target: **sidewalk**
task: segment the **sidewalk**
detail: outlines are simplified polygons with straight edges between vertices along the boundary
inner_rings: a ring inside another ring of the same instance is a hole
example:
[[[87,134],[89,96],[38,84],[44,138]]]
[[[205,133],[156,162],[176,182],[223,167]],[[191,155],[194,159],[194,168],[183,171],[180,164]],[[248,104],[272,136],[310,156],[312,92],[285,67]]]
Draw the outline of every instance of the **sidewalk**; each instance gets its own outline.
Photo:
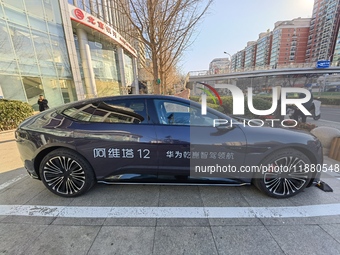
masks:
[[[15,137],[14,130],[9,130],[11,131],[4,131],[0,132],[0,173],[9,171],[24,167],[23,166],[23,163],[20,158],[20,156],[15,141]]]

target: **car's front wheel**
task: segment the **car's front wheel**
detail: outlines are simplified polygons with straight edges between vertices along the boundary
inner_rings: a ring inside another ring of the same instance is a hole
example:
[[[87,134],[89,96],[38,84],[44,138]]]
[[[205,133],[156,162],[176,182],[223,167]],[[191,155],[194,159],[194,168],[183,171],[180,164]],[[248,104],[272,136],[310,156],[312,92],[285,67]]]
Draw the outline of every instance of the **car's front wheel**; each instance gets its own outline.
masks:
[[[261,171],[254,175],[253,182],[257,188],[269,196],[277,198],[286,198],[291,197],[301,192],[309,183],[312,177],[312,174],[308,167],[311,163],[308,157],[300,151],[293,149],[286,149],[272,153],[261,164]]]
[[[67,197],[73,197],[81,195],[88,191],[93,185],[95,181],[95,177],[91,166],[82,156],[71,150],[67,149],[57,149],[47,154],[43,159],[40,165],[40,176],[45,186],[52,192],[60,196]]]

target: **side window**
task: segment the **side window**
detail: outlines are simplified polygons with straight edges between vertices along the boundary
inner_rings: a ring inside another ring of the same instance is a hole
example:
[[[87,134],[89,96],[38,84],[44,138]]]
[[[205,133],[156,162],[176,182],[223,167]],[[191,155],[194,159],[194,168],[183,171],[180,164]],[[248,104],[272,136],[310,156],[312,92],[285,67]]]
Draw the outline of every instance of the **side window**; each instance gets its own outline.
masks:
[[[135,124],[146,123],[148,122],[145,100],[141,99],[133,100],[130,99],[126,100],[111,100],[99,102],[94,102],[82,105],[78,105],[68,108],[63,111],[63,114],[74,119],[79,121],[92,122],[117,123],[131,123]]]
[[[220,117],[208,111],[206,115],[201,115],[201,109],[197,107],[183,103],[179,102],[164,100],[154,100],[158,118],[160,124],[169,125],[182,125],[205,126],[213,126],[214,119],[220,119]]]
[[[143,124],[148,122],[146,107],[144,99],[127,99],[123,100],[112,100],[104,101],[99,103],[97,108],[91,117],[90,122],[98,122],[119,123],[129,123],[138,124],[143,123]]]
[[[80,105],[74,106],[63,111],[63,114],[74,119],[81,121],[90,121],[92,115],[96,109],[96,105],[95,105],[91,103],[90,104]]]
[[[161,100],[154,100],[158,118],[159,122],[159,123],[167,125],[190,125],[190,108],[188,104],[173,101]]]
[[[191,118],[191,125],[196,126],[210,126],[210,127],[214,125],[214,120],[216,119],[220,119],[220,117],[215,115],[208,111],[206,115],[201,115],[201,110],[197,108],[193,108],[195,109],[191,109],[192,113]]]

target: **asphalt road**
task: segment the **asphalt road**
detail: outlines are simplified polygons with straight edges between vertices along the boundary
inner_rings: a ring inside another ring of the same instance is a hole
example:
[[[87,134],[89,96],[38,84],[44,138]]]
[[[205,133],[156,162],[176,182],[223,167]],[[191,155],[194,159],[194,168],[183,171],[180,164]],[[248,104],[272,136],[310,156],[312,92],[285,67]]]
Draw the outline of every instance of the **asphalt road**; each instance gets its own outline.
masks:
[[[335,106],[335,107],[330,106],[324,107],[326,106],[321,106],[321,118],[322,120],[326,120],[330,121],[339,122],[340,124],[340,108],[339,106]]]
[[[317,127],[321,127],[322,126],[335,128],[340,129],[340,106],[324,106],[322,107],[321,108],[321,118],[318,120],[314,120],[313,118],[309,117],[307,119],[307,123],[310,123],[316,125]]]

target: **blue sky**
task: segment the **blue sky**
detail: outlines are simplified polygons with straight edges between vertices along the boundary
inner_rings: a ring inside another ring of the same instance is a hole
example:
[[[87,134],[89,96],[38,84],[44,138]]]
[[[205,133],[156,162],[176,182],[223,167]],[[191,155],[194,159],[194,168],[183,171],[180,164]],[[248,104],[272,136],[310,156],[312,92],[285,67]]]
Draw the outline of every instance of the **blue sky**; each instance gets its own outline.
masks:
[[[180,65],[181,72],[185,74],[190,71],[207,70],[211,61],[215,58],[229,57],[222,52],[226,51],[232,55],[245,47],[248,41],[257,41],[259,33],[267,31],[267,29],[273,30],[275,21],[289,20],[300,17],[305,18],[311,18],[314,0],[219,0],[215,0],[208,13],[196,29],[196,34],[192,36],[193,43],[183,55]]]

